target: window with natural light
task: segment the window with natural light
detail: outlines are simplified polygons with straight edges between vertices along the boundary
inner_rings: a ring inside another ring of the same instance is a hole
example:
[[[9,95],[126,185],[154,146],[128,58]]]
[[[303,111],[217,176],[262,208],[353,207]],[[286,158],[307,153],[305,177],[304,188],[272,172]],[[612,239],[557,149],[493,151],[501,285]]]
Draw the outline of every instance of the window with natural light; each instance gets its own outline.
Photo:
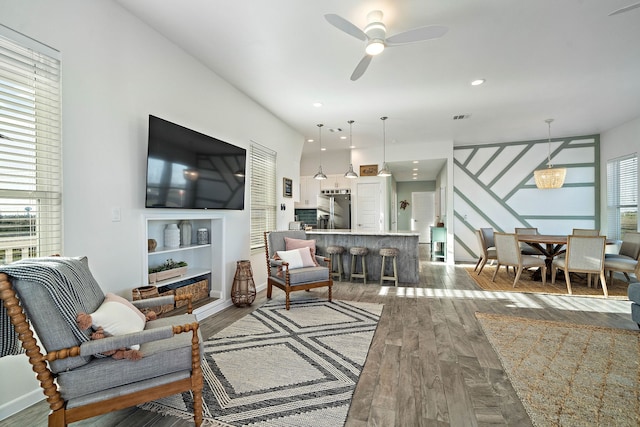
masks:
[[[611,160],[607,164],[607,211],[608,228],[607,237],[615,239],[622,239],[627,231],[637,231],[638,227],[638,158],[637,154],[631,155]]]
[[[251,171],[251,250],[257,250],[264,247],[264,232],[275,230],[276,220],[276,153],[258,144],[253,144],[250,151]]]
[[[60,61],[52,56],[58,54],[44,45],[42,51],[33,47],[35,41],[17,38],[16,42],[0,33],[0,265],[25,258],[56,254],[62,251],[60,120]]]

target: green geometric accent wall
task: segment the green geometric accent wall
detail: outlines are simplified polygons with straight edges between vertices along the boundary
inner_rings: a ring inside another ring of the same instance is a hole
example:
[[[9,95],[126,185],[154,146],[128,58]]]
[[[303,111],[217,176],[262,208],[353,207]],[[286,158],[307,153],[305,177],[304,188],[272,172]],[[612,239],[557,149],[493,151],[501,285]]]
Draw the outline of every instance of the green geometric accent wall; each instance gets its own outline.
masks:
[[[551,140],[551,162],[553,166],[567,168],[565,183],[561,189],[541,190],[534,185],[533,170],[547,168],[549,149],[549,140],[541,140],[454,147],[453,184],[455,256],[456,261],[476,260],[479,255],[475,230],[482,227],[492,227],[495,231],[514,232],[515,227],[537,227],[542,234],[570,234],[573,228],[599,228],[600,181],[599,134],[579,137],[557,138]]]

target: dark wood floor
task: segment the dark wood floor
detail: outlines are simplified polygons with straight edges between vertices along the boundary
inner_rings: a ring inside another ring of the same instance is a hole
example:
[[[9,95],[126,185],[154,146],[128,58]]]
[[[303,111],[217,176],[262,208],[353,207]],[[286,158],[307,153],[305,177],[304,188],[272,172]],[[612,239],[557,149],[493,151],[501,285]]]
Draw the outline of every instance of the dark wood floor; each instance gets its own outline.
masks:
[[[393,287],[342,282],[334,284],[334,299],[384,303],[384,309],[353,399],[346,426],[469,426],[492,425],[526,426],[531,424],[495,353],[485,337],[475,317],[474,312],[487,312],[637,330],[637,326],[630,318],[630,302],[603,299],[508,293],[485,292],[478,288],[462,267],[421,261],[420,285]],[[123,426],[182,427],[193,423],[133,408],[72,424],[76,426]],[[265,292],[261,292],[251,308],[231,308],[201,322],[203,335],[209,337],[260,305],[265,300]],[[45,426],[48,409],[45,403],[40,403],[0,422],[0,427]],[[422,259],[429,258],[425,248],[421,246]],[[326,291],[314,290],[319,297],[326,295]]]

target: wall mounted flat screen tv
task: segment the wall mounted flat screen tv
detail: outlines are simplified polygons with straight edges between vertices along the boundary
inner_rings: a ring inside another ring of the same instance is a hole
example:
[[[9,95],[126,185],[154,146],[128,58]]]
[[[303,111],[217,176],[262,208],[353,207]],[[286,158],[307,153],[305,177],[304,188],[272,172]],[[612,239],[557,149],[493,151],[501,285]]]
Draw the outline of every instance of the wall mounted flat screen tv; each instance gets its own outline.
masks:
[[[203,134],[154,116],[149,115],[146,191],[146,208],[218,209],[244,210],[246,150],[215,138]]]

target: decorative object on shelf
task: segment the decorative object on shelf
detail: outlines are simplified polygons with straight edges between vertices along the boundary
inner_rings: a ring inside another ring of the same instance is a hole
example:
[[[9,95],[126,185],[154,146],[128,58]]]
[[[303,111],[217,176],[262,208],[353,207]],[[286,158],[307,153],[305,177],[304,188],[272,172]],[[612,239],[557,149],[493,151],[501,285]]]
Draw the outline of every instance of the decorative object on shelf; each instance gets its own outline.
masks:
[[[283,178],[283,196],[289,198],[293,197],[292,196],[292,180],[289,178]]]
[[[372,165],[361,165],[360,168],[360,175],[361,177],[370,176],[376,176],[378,171],[378,167],[377,163]]]
[[[547,169],[534,170],[534,177],[537,188],[542,189],[556,189],[562,187],[566,176],[566,168],[553,168],[551,161],[551,123],[555,119],[546,119],[545,121],[548,125],[548,156]]]
[[[345,178],[352,179],[358,178],[358,176],[353,169],[353,166],[351,162],[351,149],[353,149],[352,136],[352,125],[354,122],[354,120],[350,120],[348,121],[349,127],[349,142],[350,162],[349,169],[344,175]]]
[[[177,224],[173,223],[169,224],[165,227],[164,234],[164,246],[168,248],[175,248],[180,246],[180,230],[177,225]]]
[[[154,267],[150,267],[148,271],[149,281],[150,284],[154,284],[160,281],[169,279],[174,277],[178,277],[186,274],[187,270],[187,263],[183,261],[177,262],[171,259],[167,259],[164,263],[158,266]]]
[[[255,299],[256,295],[256,289],[251,268],[251,264],[249,260],[241,260],[237,262],[237,267],[231,291],[231,298],[233,303],[237,306],[251,305]]]
[[[157,286],[141,286],[143,287],[134,288],[132,291],[132,298],[134,301],[144,299],[155,298],[160,296]],[[164,310],[164,306],[156,306],[144,308],[139,311],[143,312],[145,315],[152,310],[156,315],[160,315]]]
[[[209,233],[207,228],[199,228],[197,231],[197,244],[202,245],[208,244],[209,242]]]
[[[323,173],[321,164],[322,162],[322,144],[321,133],[321,129],[323,126],[323,124],[317,124],[319,131],[319,136],[320,156],[320,162],[318,171],[314,176],[313,178],[319,180],[326,180],[327,176]]]
[[[400,209],[405,210],[410,204],[407,200],[404,200],[400,201]]]
[[[148,252],[154,252],[157,246],[157,241],[154,239],[148,239]]]
[[[187,220],[182,220],[179,224],[180,233],[182,246],[187,246],[191,245],[192,227],[191,222]]]
[[[392,175],[391,171],[389,170],[387,165],[386,162],[386,130],[385,123],[388,118],[389,117],[384,116],[380,118],[382,120],[383,126],[383,163],[382,167],[383,168],[378,171],[377,175],[381,177],[387,177]]]

